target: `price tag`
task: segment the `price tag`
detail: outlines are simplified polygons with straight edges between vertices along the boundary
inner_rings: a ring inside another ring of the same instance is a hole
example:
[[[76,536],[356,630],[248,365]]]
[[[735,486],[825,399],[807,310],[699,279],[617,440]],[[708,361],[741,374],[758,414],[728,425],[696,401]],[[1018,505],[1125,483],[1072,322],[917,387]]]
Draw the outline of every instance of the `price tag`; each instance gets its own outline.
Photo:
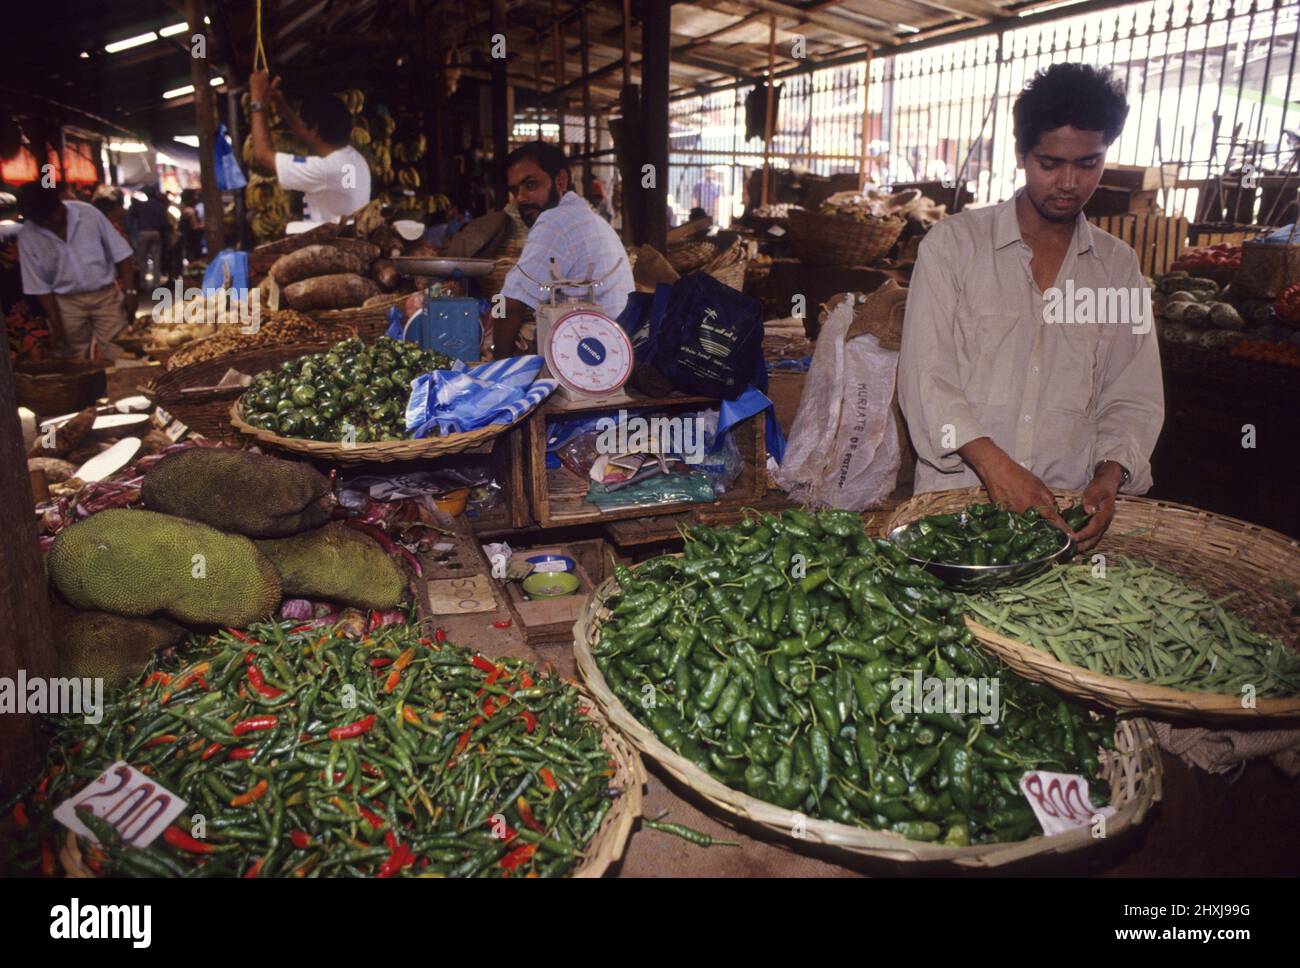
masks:
[[[96,816],[112,824],[126,843],[141,849],[152,843],[185,808],[185,802],[154,780],[122,761],[118,761],[107,768],[103,773],[74,796],[58,805],[54,812],[55,818],[79,835],[98,842],[76,815],[76,808],[86,806]]]
[[[174,442],[178,442],[181,438],[187,434],[189,430],[188,426],[177,420],[165,429],[164,433],[168,438]]]
[[[1049,836],[1092,824],[1097,816],[1109,817],[1116,812],[1114,806],[1094,807],[1090,802],[1088,781],[1081,776],[1031,770],[1020,778],[1020,789],[1028,801],[1044,833]]]
[[[160,406],[156,407],[151,416],[151,421],[160,429],[164,428],[174,419],[168,412]]]
[[[471,577],[428,581],[428,589],[431,613],[436,615],[481,613],[494,611],[498,608],[488,576],[476,574]]]

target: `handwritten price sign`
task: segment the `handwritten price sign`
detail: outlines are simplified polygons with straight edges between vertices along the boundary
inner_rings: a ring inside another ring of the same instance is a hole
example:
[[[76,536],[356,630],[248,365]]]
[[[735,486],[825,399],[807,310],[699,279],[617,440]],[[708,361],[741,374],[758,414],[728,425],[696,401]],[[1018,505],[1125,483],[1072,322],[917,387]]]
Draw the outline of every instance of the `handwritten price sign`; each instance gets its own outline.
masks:
[[[84,806],[96,816],[113,825],[126,843],[139,848],[147,847],[185,809],[186,803],[155,781],[121,760],[107,768],[103,773],[74,796],[60,804],[54,811],[55,818],[81,836],[98,842],[76,815],[77,808]]]
[[[1116,812],[1113,806],[1097,808],[1090,803],[1088,781],[1080,776],[1031,770],[1022,776],[1019,785],[1037,818],[1044,833],[1050,836],[1080,827],[1091,825],[1098,815],[1109,817]]]

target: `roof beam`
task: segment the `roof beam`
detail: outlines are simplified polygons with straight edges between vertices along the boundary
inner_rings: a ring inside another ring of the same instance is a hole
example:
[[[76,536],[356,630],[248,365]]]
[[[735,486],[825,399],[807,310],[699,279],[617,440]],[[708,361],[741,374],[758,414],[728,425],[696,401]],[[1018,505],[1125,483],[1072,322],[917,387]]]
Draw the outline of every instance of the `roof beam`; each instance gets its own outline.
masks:
[[[1013,16],[1010,11],[1004,9],[987,0],[919,0],[925,5],[972,18],[981,21],[987,21],[1003,19]]]
[[[801,9],[775,0],[733,0],[738,4],[745,7],[799,21],[805,21],[862,40],[877,44],[885,44],[894,42],[894,37],[887,32],[865,26],[858,21],[841,14]]]

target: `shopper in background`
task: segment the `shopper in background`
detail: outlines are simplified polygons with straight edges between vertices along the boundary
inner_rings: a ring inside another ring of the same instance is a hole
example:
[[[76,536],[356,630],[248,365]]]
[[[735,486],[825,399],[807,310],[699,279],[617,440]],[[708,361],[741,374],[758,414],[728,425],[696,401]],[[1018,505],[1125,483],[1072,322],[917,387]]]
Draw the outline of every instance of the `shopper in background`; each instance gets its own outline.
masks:
[[[180,236],[184,259],[188,264],[202,259],[205,229],[203,205],[199,198],[199,193],[193,189],[187,189],[182,192],[181,204]]]
[[[164,243],[169,230],[167,207],[155,186],[150,185],[142,188],[143,200],[136,198],[128,211],[128,230],[135,243],[135,250],[143,276],[142,281],[145,288],[161,284],[164,273],[163,267]]]
[[[712,169],[705,169],[703,181],[696,185],[692,194],[692,206],[702,209],[708,216],[716,221],[717,217],[717,205],[721,190],[720,185],[714,181],[714,173]]]
[[[616,232],[572,188],[572,177],[567,157],[557,145],[534,140],[518,148],[507,158],[507,185],[530,232],[517,264],[507,275],[501,291],[506,298],[504,319],[493,319],[487,336],[494,358],[500,359],[521,352],[535,352],[535,326],[527,319],[549,295],[536,284],[552,279],[552,261],[561,278],[604,280],[594,291],[594,299],[612,319],[621,313],[635,285],[625,249]]]
[[[94,207],[104,215],[121,236],[127,237],[126,226],[127,214],[119,192],[112,191],[98,196],[93,202]]]
[[[108,360],[119,355],[111,340],[133,321],[138,301],[135,283],[136,263],[130,244],[95,206],[81,202],[61,200],[56,189],[48,189],[33,181],[19,189],[19,209],[25,220],[17,241],[24,293],[37,299],[50,323],[54,352],[76,359],[89,359],[93,341]]]
[[[1108,72],[1082,64],[1056,64],[1037,74],[1017,100],[1013,113],[1016,155],[1026,186],[1011,199],[992,207],[964,211],[935,225],[922,241],[909,288],[899,367],[899,398],[919,459],[916,492],[984,485],[991,499],[1019,512],[1034,507],[1064,528],[1050,488],[1083,489],[1082,503],[1093,519],[1075,536],[1084,550],[1095,544],[1112,520],[1118,490],[1141,494],[1152,486],[1150,460],[1165,414],[1156,331],[1150,318],[1087,324],[1056,320],[1047,310],[1050,299],[1058,305],[1061,291],[1091,294],[1099,308],[1107,291],[1132,295],[1123,304],[1150,307],[1138,261],[1131,247],[1089,223],[1081,212],[1101,180],[1107,148],[1121,133],[1128,111],[1122,87]]]
[[[370,202],[371,178],[369,166],[364,157],[350,145],[351,117],[345,105],[335,96],[324,94],[312,95],[303,102],[301,117],[294,112],[278,89],[279,77],[272,81],[268,71],[253,71],[249,80],[252,122],[252,151],[255,164],[266,172],[274,174],[284,189],[304,192],[304,217],[310,223],[330,222],[352,214]],[[275,151],[265,113],[269,98],[295,137],[309,147],[311,155],[298,155]]]

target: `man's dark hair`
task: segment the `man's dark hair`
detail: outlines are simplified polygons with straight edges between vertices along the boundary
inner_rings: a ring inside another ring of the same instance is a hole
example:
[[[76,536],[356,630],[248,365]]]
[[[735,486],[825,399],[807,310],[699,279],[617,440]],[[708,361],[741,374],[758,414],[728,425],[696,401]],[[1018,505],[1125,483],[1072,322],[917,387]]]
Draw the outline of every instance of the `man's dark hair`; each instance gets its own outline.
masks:
[[[46,188],[38,181],[33,181],[20,187],[18,193],[18,204],[20,213],[27,219],[39,222],[46,222],[53,216],[61,202],[58,188]]]
[[[328,95],[310,96],[304,101],[300,117],[304,124],[317,129],[320,137],[330,145],[341,147],[350,143],[352,124],[351,116],[346,106],[336,97]]]
[[[572,187],[572,175],[568,158],[560,147],[554,144],[538,140],[524,144],[510,153],[506,160],[506,170],[521,162],[530,161],[537,164],[553,181],[561,171],[569,173]]]
[[[123,207],[122,201],[114,196],[102,196],[95,199],[93,203],[94,207],[106,216]]]
[[[1101,131],[1107,146],[1115,141],[1122,130],[1129,110],[1121,82],[1108,70],[1079,63],[1054,64],[1038,72],[1016,100],[1013,110],[1016,150],[1023,155],[1035,148],[1044,133],[1068,125],[1080,130]]]

